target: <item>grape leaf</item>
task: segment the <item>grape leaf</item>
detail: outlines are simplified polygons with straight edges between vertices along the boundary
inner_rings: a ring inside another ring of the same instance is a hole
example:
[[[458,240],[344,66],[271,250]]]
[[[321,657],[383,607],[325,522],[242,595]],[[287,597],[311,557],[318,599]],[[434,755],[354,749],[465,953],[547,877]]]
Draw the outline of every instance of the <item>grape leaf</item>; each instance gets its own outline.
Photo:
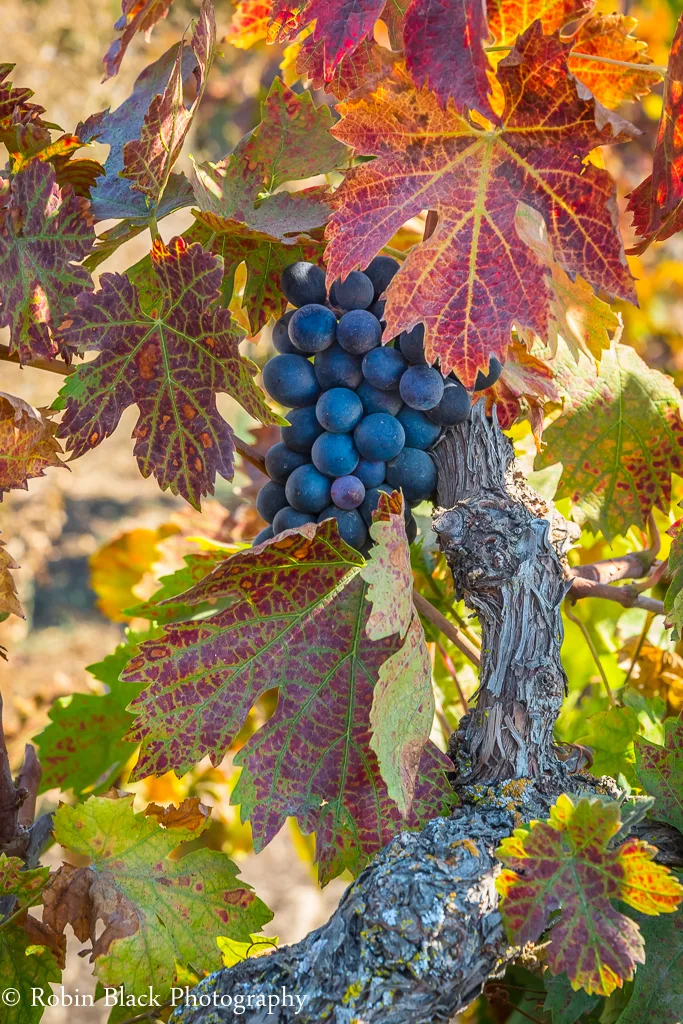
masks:
[[[531,247],[539,258],[550,269],[550,314],[547,333],[541,339],[550,346],[551,355],[556,356],[560,336],[578,363],[580,352],[591,358],[599,359],[603,349],[608,348],[612,338],[619,339],[622,327],[619,315],[613,312],[610,306],[595,295],[590,287],[578,276],[573,281],[555,260],[548,240],[545,222],[538,212],[525,204],[519,203],[516,213],[516,230],[522,240]]]
[[[59,430],[74,458],[97,446],[114,431],[125,408],[136,403],[141,413],[134,431],[134,452],[143,477],[153,474],[162,490],[169,488],[198,508],[202,495],[213,493],[216,472],[230,480],[233,474],[234,433],[216,408],[216,393],[227,392],[248,412],[265,423],[284,422],[268,408],[261,390],[252,382],[257,366],[240,356],[237,337],[228,311],[211,304],[218,294],[222,276],[222,262],[196,244],[188,246],[179,236],[166,245],[157,239],[152,250],[153,287],[146,303],[124,274],[103,274],[100,280],[101,288],[96,294],[84,293],[62,336],[64,343],[76,351],[98,350],[100,355],[69,377],[60,395],[66,410]]]
[[[165,523],[154,529],[139,528],[124,532],[100,547],[90,556],[89,563],[91,588],[97,596],[97,606],[103,614],[113,622],[126,622],[130,617],[125,611],[136,599],[134,588],[160,557],[157,545],[165,539],[180,532],[180,527],[172,523]]]
[[[563,973],[552,977],[549,973],[544,976],[543,980],[547,993],[543,1008],[544,1013],[551,1016],[552,1024],[575,1024],[583,1014],[587,1013],[599,1003],[599,996],[589,995],[581,989],[577,991],[573,990],[567,974]]]
[[[184,557],[185,567],[159,579],[160,589],[148,600],[124,611],[129,618],[145,618],[161,624],[177,621],[183,621],[202,615],[211,608],[210,602],[188,605],[183,601],[183,595],[234,552],[222,544]]]
[[[189,47],[195,58],[196,95],[189,107],[184,103],[183,88],[184,44],[180,44],[170,77],[163,93],[153,98],[145,115],[139,139],[132,139],[124,144],[122,177],[132,180],[134,189],[142,193],[153,210],[157,206],[166,188],[172,168],[179,155],[197,109],[201,101],[214,54],[216,32],[212,0],[202,0],[198,21],[190,40]]]
[[[138,643],[159,633],[153,628],[145,634],[128,633],[125,641],[99,663],[88,666],[88,671],[108,689],[102,693],[77,693],[56,699],[49,713],[50,722],[36,737],[42,767],[41,792],[57,787],[64,791],[72,790],[76,796],[103,792],[116,782],[135,750],[135,745],[123,739],[134,718],[125,710],[128,704],[139,692],[139,688],[119,682],[119,677],[127,662],[138,653]]]
[[[536,22],[498,67],[498,79],[507,99],[501,127],[487,131],[460,117],[451,107],[443,112],[431,92],[418,92],[400,67],[369,94],[349,98],[337,107],[344,116],[332,132],[360,153],[377,159],[353,168],[331,201],[335,211],[327,227],[329,280],[366,265],[403,223],[426,207],[438,211],[438,226],[429,239],[414,248],[389,286],[385,313],[387,338],[424,321],[428,360],[439,358],[443,373],[454,370],[466,386],[472,386],[479,370],[487,371],[490,355],[503,359],[513,321],[544,336],[550,310],[546,272],[531,249],[520,246],[514,220],[520,200],[543,214],[554,256],[571,278],[580,273],[592,286],[629,300],[636,298],[617,229],[614,184],[607,173],[581,160],[596,146],[628,137],[628,125],[582,95],[575,79],[566,71],[569,45],[542,35]]]
[[[653,61],[646,55],[647,43],[631,35],[638,23],[636,19],[622,14],[596,14],[583,23],[571,42],[573,49],[582,54],[589,54],[638,66],[627,68],[573,56],[569,60],[569,67],[572,72],[605,107],[612,109],[624,102],[633,101],[647,94],[662,79],[661,72],[647,68]]]
[[[509,429],[523,413],[528,413],[537,448],[541,451],[545,408],[548,403],[559,403],[561,399],[560,391],[554,381],[554,369],[519,342],[511,342],[507,350],[507,355],[503,370],[497,382],[486,391],[485,398],[488,413],[496,405],[498,422],[503,429]]]
[[[168,89],[171,76],[179,74],[182,86],[188,84],[197,66],[197,57],[191,46],[182,43],[172,47],[140,73],[135,82],[131,96],[114,111],[107,109],[90,117],[76,128],[76,135],[84,142],[97,141],[111,147],[104,167],[106,174],[91,192],[92,211],[97,220],[126,218],[124,228],[117,226],[118,245],[130,237],[130,232],[144,228],[153,209],[158,220],[177,209],[193,204],[194,197],[190,184],[183,174],[171,173],[163,194],[154,206],[150,206],[143,194],[133,189],[131,182],[120,176],[124,168],[124,147],[128,142],[139,138],[143,130],[146,116],[154,99],[163,96]]]
[[[683,833],[683,716],[676,719],[666,719],[664,723],[665,743],[663,747],[648,742],[640,736],[636,740],[636,772],[641,785],[648,794],[655,797],[655,805],[651,813],[654,818],[668,822]]]
[[[0,616],[4,618],[10,614],[14,614],[21,618],[25,618],[22,607],[19,601],[15,583],[10,570],[20,568],[7,550],[5,542],[0,539]]]
[[[487,11],[489,27],[496,43],[500,45],[513,44],[518,36],[528,29],[531,23],[538,18],[541,22],[544,33],[549,34],[563,28],[571,22],[585,17],[595,5],[595,0],[487,0]]]
[[[683,472],[683,423],[680,412],[680,395],[671,378],[648,367],[631,347],[618,344],[603,353],[599,368],[582,357],[579,365],[558,370],[558,379],[566,393],[563,413],[545,432],[547,447],[539,457],[539,469],[562,461],[563,471],[557,494],[558,498],[569,496],[573,502],[572,517],[581,524],[588,522],[595,530],[600,529],[608,540],[626,533],[631,524],[643,528],[652,507],[668,511],[671,494],[671,474]]]
[[[683,588],[683,519],[679,519],[666,531],[672,539],[668,560],[668,569],[670,577],[670,584],[667,590],[664,601],[667,619],[672,625],[672,639],[679,640],[683,621],[683,596],[681,592]]]
[[[207,753],[217,764],[241,728],[252,705],[267,689],[279,688],[276,713],[238,752],[234,762],[244,769],[232,799],[242,805],[242,818],[251,821],[255,849],[259,850],[275,836],[289,815],[295,816],[304,833],[317,832],[317,857],[322,881],[348,867],[357,872],[404,824],[384,785],[370,744],[369,714],[380,665],[402,646],[397,634],[375,642],[364,632],[370,610],[362,577],[363,558],[340,540],[334,520],[284,533],[264,547],[234,554],[183,596],[187,605],[213,600],[217,610],[210,618],[169,626],[161,640],[143,644],[122,677],[146,688],[129,706],[139,716],[127,737],[143,745],[132,777],[138,779],[172,769],[183,774]],[[441,813],[450,799],[439,752],[430,743],[422,756],[409,827]]]
[[[40,116],[45,112],[45,108],[31,102],[31,98],[34,94],[32,89],[21,87],[14,87],[12,83],[7,80],[16,65],[12,63],[0,62],[0,142],[6,143],[7,131],[11,131],[14,125],[31,123],[41,126],[45,125]]]
[[[618,1019],[617,1024],[669,1024],[683,1020],[683,910],[673,914],[651,918],[640,914],[635,915],[645,941],[646,955],[645,964],[638,967],[632,993],[628,1003]]]
[[[269,39],[282,41],[294,38],[300,30],[315,21],[312,40],[321,47],[321,60],[323,72],[326,81],[331,79],[336,68],[343,58],[373,34],[375,23],[385,5],[385,0],[298,0],[297,4],[288,0],[274,0],[271,7]]]
[[[20,995],[16,1004],[6,1001],[3,1008],[3,1024],[35,1024],[42,1018],[43,1008],[40,1003],[52,995],[51,982],[59,982],[62,973],[53,952],[39,941],[41,934],[40,923],[34,919],[20,917],[10,923],[3,923],[0,929],[0,989],[5,993],[15,991]],[[23,861],[16,857],[7,857],[3,852],[0,856],[0,893],[5,897],[15,897],[19,907],[27,907],[37,902],[48,876],[49,868],[25,870]]]
[[[615,779],[620,773],[634,782],[635,749],[634,742],[639,730],[639,719],[633,708],[616,706],[594,714],[585,721],[586,731],[578,739],[579,743],[590,748],[593,752],[593,761],[592,770],[596,776],[608,775]]]
[[[652,241],[666,239],[683,228],[683,15],[681,15],[672,43],[664,88],[664,100],[653,161],[653,173],[630,194],[628,208],[634,215],[634,226],[643,239],[642,244],[633,250],[641,253]]]
[[[395,54],[380,46],[371,38],[366,39],[340,62],[329,80],[325,79],[322,57],[322,46],[314,42],[310,35],[301,42],[292,44],[287,49],[294,64],[297,74],[307,78],[316,89],[322,89],[340,99],[362,86],[366,88],[390,71],[396,58]],[[283,61],[280,68],[285,72],[289,66]]]
[[[93,797],[75,807],[61,805],[54,816],[55,840],[72,854],[90,859],[90,866],[77,868],[66,862],[51,878],[44,896],[44,918],[59,935],[69,923],[80,941],[93,941],[92,955],[98,980],[105,986],[125,985],[126,991],[137,996],[151,988],[163,1001],[170,993],[176,963],[204,972],[221,967],[221,957],[215,939],[220,933],[245,942],[273,916],[247,884],[237,880],[238,869],[225,854],[202,847],[179,857],[173,853],[181,844],[196,839],[210,824],[208,809],[201,809],[197,798],[186,800],[177,813],[150,805],[144,814],[133,811],[134,794],[115,794],[111,797]],[[103,920],[105,930],[98,936],[97,920]]]
[[[155,24],[161,19],[166,17],[170,8],[172,0],[122,0],[122,14],[115,24],[115,30],[122,33],[120,37],[114,40],[109,47],[103,59],[105,67],[105,75],[103,82],[119,73],[121,63],[128,47],[138,32],[144,32],[148,41]]]
[[[606,996],[632,977],[635,964],[644,962],[644,944],[636,922],[615,910],[610,901],[616,898],[648,915],[674,912],[683,898],[683,887],[666,868],[652,861],[658,850],[644,842],[631,838],[612,851],[607,844],[620,830],[619,806],[614,802],[582,799],[575,805],[567,795],[561,795],[550,810],[549,821],[532,821],[528,828],[516,829],[513,835],[503,840],[495,853],[505,866],[495,882],[502,899],[501,909],[510,939],[519,944],[537,940],[550,924],[553,911],[562,910],[550,929],[546,958],[550,970],[557,975],[565,970],[573,988]]]
[[[240,49],[248,49],[255,43],[267,38],[271,6],[270,0],[240,0],[235,5],[230,27],[225,37],[225,41]]]
[[[28,480],[45,475],[45,469],[64,465],[58,457],[61,452],[61,447],[54,437],[57,428],[47,417],[44,411],[35,409],[19,398],[0,391],[0,502],[4,494],[13,488],[28,490]]]
[[[310,188],[299,192],[274,192],[285,181],[307,178],[333,170],[347,159],[347,149],[330,135],[331,115],[328,106],[315,107],[310,92],[298,96],[276,78],[263,105],[260,125],[240,142],[231,155],[218,164],[206,163],[195,168],[195,191],[200,209],[194,212],[201,226],[191,231],[188,237],[211,245],[212,251],[222,256],[225,264],[224,296],[231,294],[234,271],[243,260],[247,265],[247,278],[243,300],[254,335],[271,317],[277,318],[285,311],[287,301],[280,289],[280,275],[284,267],[297,260],[322,261],[323,243],[320,230],[327,221],[329,210],[323,201],[327,186]]]
[[[74,194],[68,187],[61,191],[56,182],[54,168],[48,163],[35,159],[13,177],[8,205],[0,211],[0,326],[10,327],[10,354],[17,354],[22,364],[37,358],[52,358],[61,350],[54,332],[73,306],[76,296],[93,287],[88,270],[77,265],[90,251],[94,237],[93,221],[87,200]]]
[[[412,599],[413,579],[402,502],[394,495],[389,498],[382,496],[370,532],[375,544],[361,574],[368,586],[367,598],[372,607],[365,630],[370,639],[377,641],[396,633],[404,641],[402,647],[383,662],[379,669],[370,712],[372,731],[370,746],[377,756],[380,770],[389,794],[405,818],[410,813],[420,761],[432,728],[435,706],[431,677],[431,661],[422,625]],[[446,770],[451,766],[444,756],[443,765]]]
[[[451,98],[458,109],[468,108],[476,110],[487,117],[497,120],[488,99],[490,66],[484,48],[489,36],[485,0],[412,0],[406,12],[404,24],[404,42],[407,67],[416,85],[430,87],[444,107]]]

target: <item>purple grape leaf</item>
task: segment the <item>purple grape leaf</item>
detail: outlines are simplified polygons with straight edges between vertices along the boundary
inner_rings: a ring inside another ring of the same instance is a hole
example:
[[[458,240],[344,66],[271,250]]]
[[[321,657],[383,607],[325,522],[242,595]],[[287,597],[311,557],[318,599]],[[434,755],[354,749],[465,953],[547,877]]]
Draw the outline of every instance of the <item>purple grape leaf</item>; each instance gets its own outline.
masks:
[[[70,187],[60,189],[56,182],[55,171],[50,163],[34,159],[12,178],[8,204],[0,210],[0,326],[10,327],[10,353],[18,355],[21,364],[37,358],[51,359],[60,352],[60,344],[54,332],[73,306],[76,296],[93,287],[89,272],[78,264],[90,251],[94,238],[93,219],[88,201],[74,194]]]
[[[199,209],[194,211],[198,223],[186,237],[210,246],[213,252],[221,256],[225,263],[224,296],[230,297],[235,269],[242,262],[246,263],[247,277],[243,302],[252,332],[257,333],[270,317],[277,318],[284,312],[287,302],[279,287],[280,275],[285,266],[300,259],[321,264],[324,245],[322,231],[330,213],[323,199],[328,187],[320,186],[298,192],[274,191],[286,181],[300,180],[333,170],[347,159],[348,150],[330,135],[332,120],[328,106],[315,107],[310,93],[297,95],[276,78],[263,105],[261,123],[242,140],[231,155],[216,165],[209,163],[195,167],[194,183]]]
[[[195,114],[201,101],[214,54],[216,31],[212,0],[203,0],[198,20],[190,41],[190,47],[195,59],[196,96],[190,105],[186,106],[183,94],[184,47],[181,43],[164,93],[154,96],[145,115],[139,138],[124,143],[122,177],[132,180],[134,189],[143,194],[152,209],[157,206],[165,190],[172,168],[180,153]]]
[[[216,610],[210,618],[168,626],[163,638],[141,645],[141,654],[132,660],[121,678],[146,688],[129,706],[139,716],[127,737],[142,744],[133,779],[174,770],[182,775],[207,753],[217,765],[242,727],[250,708],[267,689],[278,687],[278,706],[273,716],[240,750],[235,761],[244,769],[233,798],[251,822],[255,849],[260,850],[276,835],[288,816],[295,816],[304,833],[316,832],[320,878],[324,882],[347,867],[357,872],[405,823],[388,793],[370,744],[369,713],[380,666],[402,646],[398,635],[373,642],[365,631],[370,609],[361,572],[365,559],[340,539],[334,520],[284,533],[257,551],[242,551],[225,560],[183,597],[187,606],[213,600]],[[450,794],[443,770],[443,755],[429,744],[422,755],[409,826],[414,828],[447,808]]]
[[[157,22],[167,16],[172,0],[122,0],[122,14],[115,24],[115,30],[121,32],[120,37],[114,40],[109,47],[103,59],[105,67],[105,75],[103,82],[118,74],[121,63],[128,47],[138,32],[144,32],[148,40],[152,29]]]
[[[648,794],[655,797],[655,805],[651,813],[654,818],[668,822],[683,833],[683,715],[676,719],[667,719],[664,724],[665,742],[663,747],[649,742],[641,737],[636,737],[636,772],[641,785]]]
[[[232,429],[215,407],[217,392],[230,393],[250,415],[264,423],[284,422],[270,410],[260,389],[252,382],[258,368],[239,354],[239,338],[228,311],[212,304],[220,289],[223,268],[218,258],[176,237],[167,246],[155,240],[151,259],[152,284],[144,296],[123,274],[103,274],[97,294],[84,293],[60,337],[74,351],[98,350],[99,356],[69,377],[60,395],[65,411],[59,432],[75,459],[95,447],[113,433],[125,408],[136,403],[141,413],[134,431],[134,452],[143,477],[154,476],[162,490],[169,488],[198,508],[202,496],[213,493],[216,473],[230,480],[233,474],[234,441]]]

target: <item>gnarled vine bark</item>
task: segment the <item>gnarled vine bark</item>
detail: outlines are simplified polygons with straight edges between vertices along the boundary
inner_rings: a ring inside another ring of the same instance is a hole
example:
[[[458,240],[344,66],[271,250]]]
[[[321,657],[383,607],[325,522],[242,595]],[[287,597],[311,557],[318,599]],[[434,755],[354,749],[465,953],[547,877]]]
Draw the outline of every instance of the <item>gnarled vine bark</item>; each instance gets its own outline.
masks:
[[[216,1024],[233,1018],[234,1003],[252,998],[249,1021],[387,1024],[428,1024],[448,1020],[479,993],[484,983],[506,961],[507,943],[497,908],[495,847],[522,820],[544,816],[559,792],[591,788],[590,778],[571,774],[553,747],[553,727],[564,696],[566,681],[560,658],[562,631],[560,607],[571,581],[562,556],[572,537],[572,528],[527,486],[515,465],[512,445],[478,402],[468,423],[446,433],[434,451],[439,471],[438,502],[433,525],[451,569],[459,596],[479,615],[483,630],[481,681],[475,710],[464,718],[450,745],[460,803],[450,818],[433,820],[422,832],[399,834],[346,891],[338,909],[325,925],[296,944],[214,974],[203,980],[172,1018],[175,1024]],[[293,998],[291,1006],[275,999],[284,993]]]

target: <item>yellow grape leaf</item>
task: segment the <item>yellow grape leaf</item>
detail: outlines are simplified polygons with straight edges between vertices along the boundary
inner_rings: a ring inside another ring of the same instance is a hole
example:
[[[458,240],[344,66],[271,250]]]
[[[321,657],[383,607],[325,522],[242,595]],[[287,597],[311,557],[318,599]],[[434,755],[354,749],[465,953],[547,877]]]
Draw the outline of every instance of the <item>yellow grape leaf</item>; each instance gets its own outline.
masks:
[[[157,545],[166,538],[180,532],[180,527],[169,522],[153,530],[140,528],[123,533],[98,549],[90,556],[91,585],[97,596],[97,606],[107,618],[114,622],[130,621],[131,616],[123,611],[138,603],[134,588],[157,560],[160,554]]]

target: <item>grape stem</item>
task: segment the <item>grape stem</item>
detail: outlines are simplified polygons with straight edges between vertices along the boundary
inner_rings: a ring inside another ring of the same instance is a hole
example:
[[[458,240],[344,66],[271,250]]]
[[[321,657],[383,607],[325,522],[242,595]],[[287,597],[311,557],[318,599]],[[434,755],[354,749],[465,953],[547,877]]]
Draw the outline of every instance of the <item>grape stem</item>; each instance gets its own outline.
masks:
[[[479,667],[481,662],[479,653],[476,649],[451,622],[420,593],[414,588],[413,593],[413,601],[417,611],[427,619],[469,659],[475,666]]]
[[[48,360],[50,359],[35,359],[29,361],[24,365],[64,375],[67,375],[76,372],[77,367],[69,364],[60,359]],[[15,353],[10,353],[8,345],[0,344],[0,361],[19,364],[19,356]]]
[[[266,470],[265,457],[254,448],[235,435],[233,435],[233,442],[236,450],[241,456],[244,459],[260,471],[266,476],[268,475]]]

